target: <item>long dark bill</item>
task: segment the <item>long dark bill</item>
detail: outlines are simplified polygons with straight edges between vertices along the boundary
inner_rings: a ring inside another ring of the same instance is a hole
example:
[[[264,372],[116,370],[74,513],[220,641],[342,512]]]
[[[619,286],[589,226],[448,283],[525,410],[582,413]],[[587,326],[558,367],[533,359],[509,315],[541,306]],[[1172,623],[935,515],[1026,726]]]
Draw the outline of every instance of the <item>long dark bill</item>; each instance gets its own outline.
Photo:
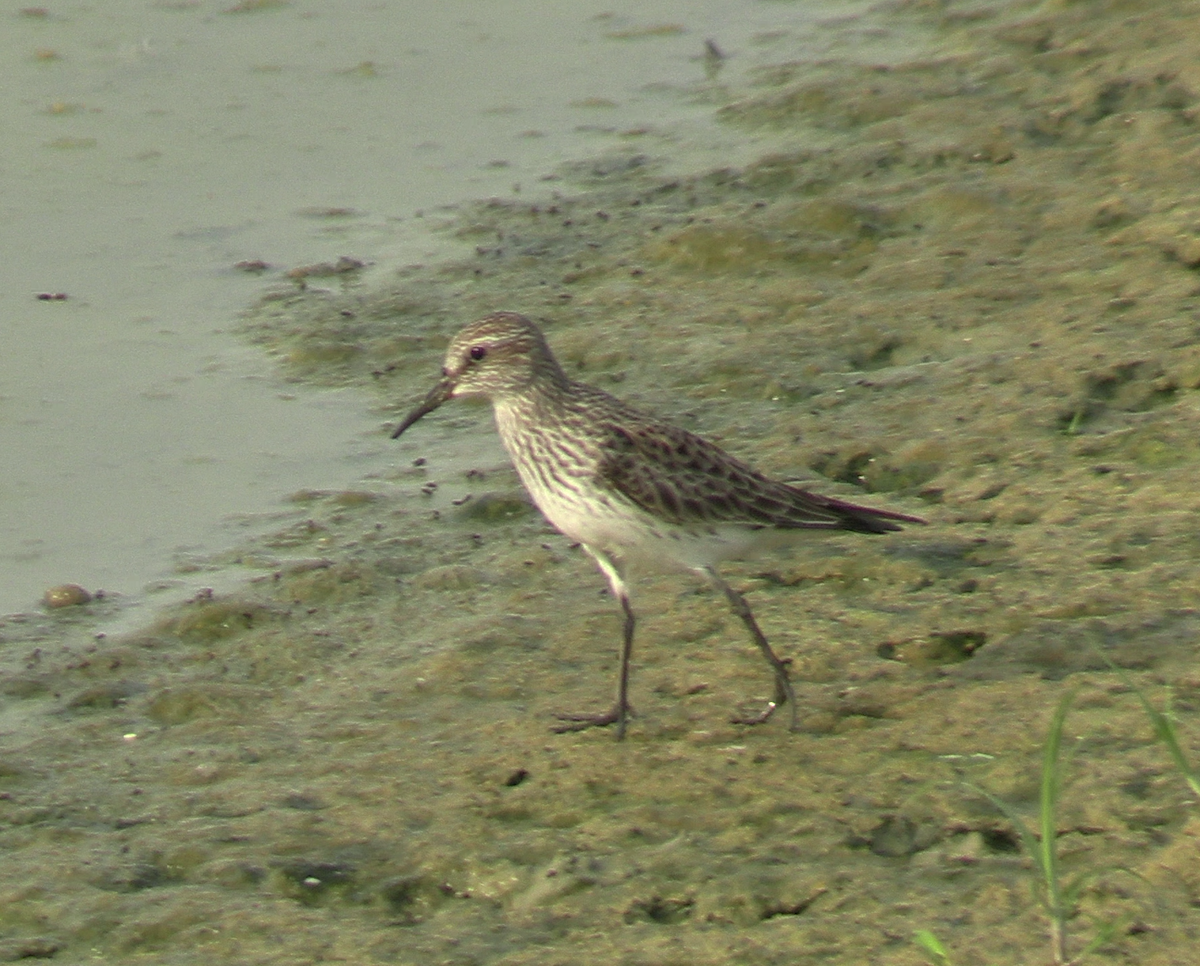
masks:
[[[422,402],[407,415],[392,434],[393,439],[400,437],[410,426],[427,414],[438,408],[452,396],[454,387],[454,381],[448,377],[441,380],[431,389]]]

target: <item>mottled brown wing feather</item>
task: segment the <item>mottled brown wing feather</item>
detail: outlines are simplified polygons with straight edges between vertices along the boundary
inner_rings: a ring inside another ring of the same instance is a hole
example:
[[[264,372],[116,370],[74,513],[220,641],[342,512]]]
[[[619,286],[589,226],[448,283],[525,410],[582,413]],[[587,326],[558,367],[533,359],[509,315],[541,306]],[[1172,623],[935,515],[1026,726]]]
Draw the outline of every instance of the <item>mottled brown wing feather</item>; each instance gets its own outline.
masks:
[[[769,479],[711,443],[680,428],[645,418],[633,421],[627,418],[604,424],[605,436],[596,481],[613,489],[643,509],[674,524],[684,526],[729,524],[756,527],[840,529],[877,533],[900,529],[895,521],[922,523],[919,518],[862,506],[818,495]]]

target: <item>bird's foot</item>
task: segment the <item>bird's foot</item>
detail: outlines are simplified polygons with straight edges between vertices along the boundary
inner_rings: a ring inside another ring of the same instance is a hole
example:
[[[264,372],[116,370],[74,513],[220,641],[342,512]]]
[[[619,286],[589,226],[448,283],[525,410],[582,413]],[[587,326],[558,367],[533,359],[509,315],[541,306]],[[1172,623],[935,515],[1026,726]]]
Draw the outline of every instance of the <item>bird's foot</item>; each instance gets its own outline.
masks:
[[[755,713],[738,713],[731,717],[732,723],[752,726],[762,724],[770,720],[776,711],[781,705],[791,703],[791,713],[789,730],[794,732],[798,730],[798,707],[793,696],[784,696],[780,695],[766,704],[765,708]]]
[[[555,716],[561,723],[552,727],[552,731],[556,733],[565,733],[581,731],[596,727],[606,727],[613,724],[617,724],[617,739],[622,740],[625,734],[626,720],[632,709],[617,704],[607,712],[593,713],[560,713]]]
[[[764,709],[756,713],[741,713],[733,715],[730,719],[732,723],[752,726],[762,724],[766,722],[773,716],[779,705],[777,701],[769,701]]]

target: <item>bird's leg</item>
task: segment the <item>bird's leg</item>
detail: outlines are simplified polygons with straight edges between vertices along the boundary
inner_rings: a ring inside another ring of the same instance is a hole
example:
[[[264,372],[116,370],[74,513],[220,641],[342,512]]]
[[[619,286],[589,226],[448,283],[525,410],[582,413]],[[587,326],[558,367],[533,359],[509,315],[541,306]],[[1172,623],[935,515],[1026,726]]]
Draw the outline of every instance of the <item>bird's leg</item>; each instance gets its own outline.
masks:
[[[737,716],[732,719],[736,723],[751,725],[763,723],[769,719],[780,705],[790,702],[791,710],[790,730],[797,730],[798,708],[787,667],[787,663],[774,652],[758,625],[748,604],[743,596],[721,578],[712,567],[704,567],[701,571],[714,585],[724,593],[734,612],[744,623],[756,644],[774,671],[775,679],[775,696],[763,711],[753,715]]]
[[[628,686],[632,646],[636,620],[631,605],[627,587],[616,564],[606,555],[584,544],[584,549],[591,555],[607,578],[614,596],[618,599],[624,612],[623,639],[619,677],[617,702],[609,712],[562,714],[555,715],[563,724],[553,727],[556,733],[576,731],[617,724],[617,740],[624,740],[627,719],[631,712],[628,700]]]

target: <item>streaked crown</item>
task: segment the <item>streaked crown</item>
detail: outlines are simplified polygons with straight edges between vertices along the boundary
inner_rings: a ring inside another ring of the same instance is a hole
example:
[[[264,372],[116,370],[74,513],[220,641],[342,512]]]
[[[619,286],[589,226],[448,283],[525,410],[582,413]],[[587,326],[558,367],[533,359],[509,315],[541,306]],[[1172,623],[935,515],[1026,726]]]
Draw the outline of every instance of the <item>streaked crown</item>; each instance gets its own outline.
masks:
[[[482,396],[494,399],[524,393],[541,383],[563,388],[568,381],[540,330],[524,316],[510,312],[496,312],[466,326],[455,335],[447,350],[443,370],[444,377],[453,382],[453,396]]]

